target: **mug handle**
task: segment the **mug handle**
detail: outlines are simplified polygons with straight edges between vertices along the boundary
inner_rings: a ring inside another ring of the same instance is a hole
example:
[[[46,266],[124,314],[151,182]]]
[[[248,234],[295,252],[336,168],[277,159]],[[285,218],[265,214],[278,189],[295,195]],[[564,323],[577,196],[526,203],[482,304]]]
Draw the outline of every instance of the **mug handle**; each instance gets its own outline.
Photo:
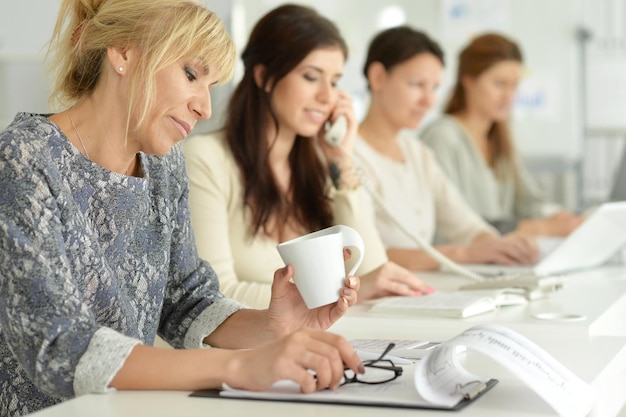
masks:
[[[364,243],[362,238],[358,232],[354,229],[348,226],[342,225],[336,225],[340,230],[342,238],[342,247],[344,248],[349,247],[352,251],[352,257],[348,262],[352,263],[352,267],[346,275],[353,275],[361,264],[364,258]],[[357,249],[358,253],[358,257],[355,262],[351,259],[354,258],[354,250],[352,249]]]

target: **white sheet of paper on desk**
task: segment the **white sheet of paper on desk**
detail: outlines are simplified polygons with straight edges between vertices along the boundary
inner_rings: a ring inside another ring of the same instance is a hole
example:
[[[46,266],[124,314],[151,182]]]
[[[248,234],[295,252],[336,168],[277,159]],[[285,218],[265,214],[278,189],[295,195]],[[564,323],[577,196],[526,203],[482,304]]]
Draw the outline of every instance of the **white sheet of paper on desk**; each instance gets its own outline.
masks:
[[[467,330],[439,347],[418,363],[415,375],[415,384],[422,397],[433,403],[450,404],[458,402],[458,391],[472,388],[476,381],[482,381],[486,379],[467,372],[458,361],[455,346],[465,346],[468,352],[475,351],[485,355],[502,365],[523,381],[556,410],[559,415],[571,417],[587,415],[595,403],[596,395],[592,388],[566,368],[553,357],[531,341],[503,326],[491,325],[477,325]]]
[[[404,367],[404,375],[390,382],[372,385],[355,383],[345,385],[336,390],[324,390],[306,394],[301,393],[299,385],[293,382],[284,380],[277,382],[268,390],[260,392],[240,390],[224,386],[224,390],[220,392],[220,396],[227,397],[255,399],[266,399],[301,402],[318,402],[343,404],[384,405],[389,406],[428,407],[434,405],[419,396],[411,376],[414,372],[414,365]]]

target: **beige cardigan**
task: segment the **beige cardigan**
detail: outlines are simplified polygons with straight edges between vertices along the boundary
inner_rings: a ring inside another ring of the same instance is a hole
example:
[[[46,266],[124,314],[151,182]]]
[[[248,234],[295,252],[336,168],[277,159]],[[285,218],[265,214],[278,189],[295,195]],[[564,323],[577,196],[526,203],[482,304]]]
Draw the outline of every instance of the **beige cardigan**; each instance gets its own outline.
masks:
[[[251,217],[250,209],[243,209],[243,190],[238,168],[224,138],[223,131],[214,134],[193,136],[185,141],[184,149],[190,185],[190,209],[199,255],[210,262],[218,276],[221,290],[225,295],[254,308],[266,308],[269,304],[274,271],[285,266],[276,249],[277,241],[265,235],[249,236]],[[370,272],[387,261],[386,253],[371,219],[363,208],[361,191],[334,191],[332,197],[335,224],[346,224],[358,230],[365,242],[365,258],[357,274]]]
[[[432,150],[449,179],[458,189],[470,206],[486,220],[495,224],[506,222],[516,222],[523,219],[541,217],[547,213],[547,205],[540,190],[520,161],[516,164],[506,164],[502,166],[503,175],[499,178],[487,164],[477,147],[466,132],[452,116],[444,115],[426,128],[422,133],[421,138]]]

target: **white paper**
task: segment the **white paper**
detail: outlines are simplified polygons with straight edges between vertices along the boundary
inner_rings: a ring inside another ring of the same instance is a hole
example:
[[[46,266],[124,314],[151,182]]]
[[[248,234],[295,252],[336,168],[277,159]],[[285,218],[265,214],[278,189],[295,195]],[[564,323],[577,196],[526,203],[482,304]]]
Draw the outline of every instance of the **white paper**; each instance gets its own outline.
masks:
[[[335,391],[325,390],[307,394],[301,393],[298,385],[290,381],[280,381],[272,386],[268,391],[257,392],[235,389],[225,386],[220,395],[224,397],[264,399],[305,402],[316,402],[356,404],[362,404],[366,405],[379,404],[391,406],[432,407],[431,403],[421,398],[415,388],[412,377],[415,365],[405,366],[403,376],[387,383],[373,385],[357,383],[351,383],[341,387]]]
[[[422,397],[433,403],[442,404],[452,404],[458,402],[461,395],[457,392],[465,386],[470,391],[473,386],[472,381],[486,381],[485,377],[479,377],[468,372],[458,363],[458,356],[455,352],[455,346],[464,346],[468,352],[474,351],[485,355],[502,365],[518,377],[555,409],[559,415],[571,417],[587,415],[595,402],[596,395],[592,388],[567,369],[554,358],[538,346],[521,335],[502,326],[490,325],[478,325],[467,330],[435,350],[418,363],[415,375],[415,384]]]

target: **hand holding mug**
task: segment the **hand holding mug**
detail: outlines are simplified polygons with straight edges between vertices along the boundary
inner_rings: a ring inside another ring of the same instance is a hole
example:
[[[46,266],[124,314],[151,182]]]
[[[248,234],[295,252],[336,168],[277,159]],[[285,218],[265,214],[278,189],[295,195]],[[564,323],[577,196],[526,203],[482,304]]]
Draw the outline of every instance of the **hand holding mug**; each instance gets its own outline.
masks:
[[[328,304],[314,309],[308,309],[295,285],[291,280],[294,272],[293,266],[289,265],[276,271],[272,287],[272,294],[269,307],[266,311],[266,318],[269,329],[273,329],[273,337],[280,338],[300,328],[309,328],[325,330],[330,327],[347,312],[348,308],[356,304],[357,300],[357,293],[360,287],[360,281],[358,277],[354,276],[347,277],[341,290],[341,297],[337,302]]]
[[[308,308],[312,309],[335,302],[339,299],[341,289],[347,276],[353,275],[362,262],[364,255],[364,243],[357,231],[345,225],[337,225],[278,244],[277,248],[286,265],[293,265],[294,269],[293,280]],[[343,254],[345,248],[350,248],[353,255],[346,265]],[[356,258],[354,254],[355,248],[357,252]]]
[[[302,327],[309,327],[323,330],[328,328],[346,313],[348,308],[357,303],[357,292],[360,287],[360,281],[358,277],[349,275],[346,278],[344,258],[343,238],[340,243],[335,242],[333,253],[337,252],[341,261],[339,262],[340,268],[339,276],[332,275],[339,284],[338,288],[329,291],[328,296],[331,301],[320,301],[324,304],[318,307],[309,308],[305,303],[302,294],[295,283],[299,281],[294,275],[296,266],[284,259],[288,265],[276,272],[272,286],[272,296],[267,314],[268,326],[276,332],[275,336],[280,337]],[[353,255],[349,257],[345,257],[351,274],[356,270],[362,261],[363,247],[362,240],[359,235],[357,245],[350,248]],[[335,227],[331,230],[316,232],[318,237],[325,234],[336,234],[347,226]],[[322,275],[323,279],[331,280],[329,275]],[[305,274],[299,278],[311,277],[311,275]],[[358,256],[354,255],[355,250],[360,251]],[[335,239],[321,239],[325,241]],[[302,268],[301,264],[298,268]]]

